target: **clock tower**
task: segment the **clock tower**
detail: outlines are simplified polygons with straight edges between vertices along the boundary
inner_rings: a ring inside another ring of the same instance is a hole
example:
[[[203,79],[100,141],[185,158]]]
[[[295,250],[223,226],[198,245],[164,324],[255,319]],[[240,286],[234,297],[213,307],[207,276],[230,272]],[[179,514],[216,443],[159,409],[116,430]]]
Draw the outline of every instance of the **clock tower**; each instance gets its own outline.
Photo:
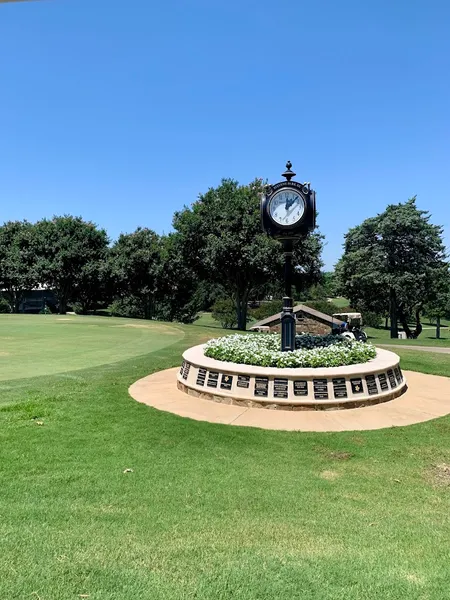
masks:
[[[261,201],[261,210],[262,226],[265,232],[282,243],[285,259],[285,273],[284,277],[285,289],[285,295],[283,299],[283,310],[281,318],[282,351],[295,351],[296,317],[293,313],[293,300],[291,296],[292,280],[292,262],[293,244],[301,238],[306,237],[315,227],[315,192],[311,188],[309,183],[302,184],[292,180],[296,175],[292,170],[292,165],[289,160],[286,165],[286,170],[282,175],[286,180],[270,186]]]

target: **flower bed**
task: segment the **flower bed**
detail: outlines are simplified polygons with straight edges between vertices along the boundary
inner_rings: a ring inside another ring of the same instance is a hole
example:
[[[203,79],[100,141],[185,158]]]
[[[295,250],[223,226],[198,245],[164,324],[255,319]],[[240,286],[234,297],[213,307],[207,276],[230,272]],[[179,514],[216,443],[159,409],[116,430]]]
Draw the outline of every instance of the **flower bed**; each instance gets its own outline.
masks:
[[[244,335],[236,334],[211,340],[206,345],[204,352],[205,356],[223,361],[249,365],[284,368],[327,367],[335,367],[361,363],[365,363],[376,356],[376,348],[371,344],[348,340],[339,336],[332,343],[328,336],[315,336],[319,338],[326,337],[326,344],[315,346],[316,342],[310,341],[306,344],[310,349],[304,347],[291,352],[280,352],[281,338],[280,334],[256,334]]]

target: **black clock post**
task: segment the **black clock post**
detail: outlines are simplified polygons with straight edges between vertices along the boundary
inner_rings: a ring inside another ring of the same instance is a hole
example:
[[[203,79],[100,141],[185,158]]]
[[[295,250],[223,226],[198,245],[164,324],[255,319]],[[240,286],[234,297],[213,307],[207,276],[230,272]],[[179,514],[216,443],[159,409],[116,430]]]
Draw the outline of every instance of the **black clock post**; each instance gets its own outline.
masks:
[[[297,175],[291,170],[292,165],[289,160],[286,165],[286,170],[282,175],[286,180],[269,187],[261,202],[261,209],[262,225],[265,232],[272,237],[281,241],[283,247],[285,262],[284,274],[285,294],[283,301],[283,310],[281,316],[281,351],[295,351],[296,317],[293,311],[292,286],[292,259],[294,243],[304,237],[315,228],[315,193],[310,187],[309,183],[302,184],[291,180]]]

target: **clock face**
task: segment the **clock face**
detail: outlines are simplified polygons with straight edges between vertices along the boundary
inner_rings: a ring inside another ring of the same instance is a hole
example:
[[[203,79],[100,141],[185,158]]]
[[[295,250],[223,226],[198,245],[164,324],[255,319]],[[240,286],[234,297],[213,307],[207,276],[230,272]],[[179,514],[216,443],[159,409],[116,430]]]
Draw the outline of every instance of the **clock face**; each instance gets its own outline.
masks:
[[[303,198],[296,190],[288,189],[282,189],[274,195],[270,202],[269,209],[270,216],[274,222],[281,226],[289,227],[293,226],[301,221],[305,212],[305,202]]]

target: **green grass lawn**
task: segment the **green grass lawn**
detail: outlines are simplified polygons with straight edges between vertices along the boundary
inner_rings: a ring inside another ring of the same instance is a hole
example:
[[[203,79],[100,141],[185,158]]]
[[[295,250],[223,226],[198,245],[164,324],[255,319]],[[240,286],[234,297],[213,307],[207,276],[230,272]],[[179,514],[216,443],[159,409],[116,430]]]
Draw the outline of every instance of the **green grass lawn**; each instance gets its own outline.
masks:
[[[9,372],[9,379],[0,382],[0,599],[73,600],[83,597],[93,600],[360,600],[373,599],[443,600],[448,597],[450,518],[450,417],[414,426],[377,431],[318,434],[276,432],[196,422],[152,409],[133,401],[126,392],[131,382],[152,372],[180,364],[181,351],[220,332],[200,325],[174,327],[179,334],[161,335],[162,324],[120,320],[121,327],[112,328],[107,318],[96,328],[97,319],[78,317],[76,324],[47,320],[41,316],[5,317],[1,319],[1,347],[26,347],[27,331],[35,349],[22,363],[13,352],[3,357],[1,373]],[[450,376],[449,358],[401,350],[405,369],[428,369]],[[42,346],[35,340],[44,335],[47,325],[53,330],[45,339],[48,360],[53,347],[61,365],[67,361],[68,371],[49,373],[48,361],[41,361]],[[73,366],[72,356],[86,346],[90,354]],[[142,342],[140,328],[122,325],[146,324],[149,334]],[[117,363],[119,347],[124,346],[123,360]],[[133,356],[131,337],[136,334]]]
[[[421,334],[417,339],[390,339],[390,330],[370,328],[364,328],[364,329],[369,337],[369,341],[377,345],[388,344],[392,344],[400,346],[404,345],[409,346],[425,346],[446,347],[450,347],[450,330],[447,328],[441,328],[441,339],[435,339],[436,332],[435,328],[424,329]]]
[[[176,325],[117,318],[44,315],[0,315],[0,381],[21,377],[28,377],[65,372],[119,361],[136,356],[146,354],[151,350],[156,351],[184,337],[184,331]]]

